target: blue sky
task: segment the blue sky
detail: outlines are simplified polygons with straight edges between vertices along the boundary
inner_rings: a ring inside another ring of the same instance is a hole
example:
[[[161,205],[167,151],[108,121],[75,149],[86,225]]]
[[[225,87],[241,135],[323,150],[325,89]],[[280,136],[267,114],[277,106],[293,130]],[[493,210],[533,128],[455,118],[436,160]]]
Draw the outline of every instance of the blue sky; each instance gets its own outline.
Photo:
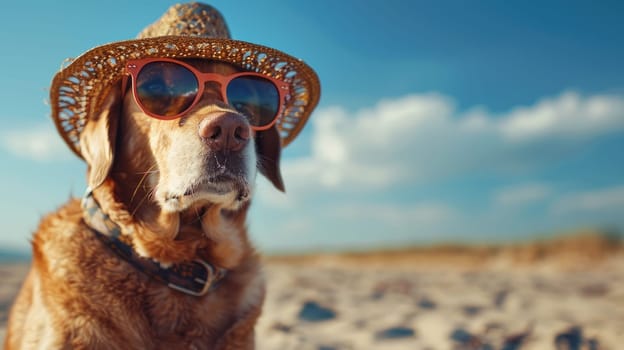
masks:
[[[320,104],[300,137],[284,151],[283,170],[288,194],[278,194],[261,178],[250,221],[252,239],[265,251],[375,247],[457,240],[476,242],[527,238],[587,227],[624,229],[624,64],[623,2],[614,1],[588,2],[562,1],[518,2],[486,1],[272,1],[254,2],[216,1],[211,3],[224,14],[234,38],[274,47],[307,61],[320,75],[323,90]],[[65,1],[62,6],[47,1],[9,2],[0,13],[0,41],[4,44],[0,61],[2,107],[0,117],[4,125],[0,133],[0,247],[25,250],[41,216],[85,189],[84,165],[66,148],[52,126],[46,101],[49,82],[65,58],[77,56],[93,46],[132,38],[145,26],[158,18],[173,1]]]

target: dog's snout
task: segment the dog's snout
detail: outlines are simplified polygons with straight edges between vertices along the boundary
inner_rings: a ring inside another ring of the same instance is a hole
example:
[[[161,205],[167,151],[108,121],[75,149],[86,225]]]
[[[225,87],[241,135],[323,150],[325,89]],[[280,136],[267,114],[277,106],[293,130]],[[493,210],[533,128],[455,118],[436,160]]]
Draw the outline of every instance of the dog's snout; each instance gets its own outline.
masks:
[[[250,135],[250,128],[243,116],[235,113],[225,112],[209,116],[200,122],[198,132],[201,139],[214,151],[241,151],[249,141]]]

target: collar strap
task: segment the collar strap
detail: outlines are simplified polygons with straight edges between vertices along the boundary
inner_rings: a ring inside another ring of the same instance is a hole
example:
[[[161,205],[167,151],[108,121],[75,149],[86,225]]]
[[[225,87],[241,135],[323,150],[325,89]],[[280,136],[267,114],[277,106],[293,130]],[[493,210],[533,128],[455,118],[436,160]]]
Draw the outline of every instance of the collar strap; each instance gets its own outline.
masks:
[[[99,240],[121,258],[128,262],[135,268],[149,277],[165,284],[172,289],[194,296],[202,296],[215,289],[226,273],[225,269],[216,267],[201,259],[196,259],[190,262],[179,263],[165,268],[155,261],[139,256],[129,243],[124,242],[120,227],[104,213],[92,194],[92,190],[88,188],[82,200],[83,217],[85,222],[91,229]]]

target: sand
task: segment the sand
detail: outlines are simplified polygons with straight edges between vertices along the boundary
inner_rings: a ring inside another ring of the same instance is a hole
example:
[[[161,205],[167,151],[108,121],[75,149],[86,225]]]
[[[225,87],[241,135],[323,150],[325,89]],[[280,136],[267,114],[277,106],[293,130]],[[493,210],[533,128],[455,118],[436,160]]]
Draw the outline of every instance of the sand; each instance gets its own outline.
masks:
[[[267,258],[265,270],[268,283],[268,293],[264,312],[257,326],[257,349],[397,349],[484,350],[603,349],[619,350],[624,342],[624,255],[622,249],[590,240],[572,243],[565,243],[499,248],[442,248],[354,254],[330,254]],[[26,271],[27,265],[0,265],[0,327],[4,328],[8,308]]]
[[[565,271],[549,268],[532,269],[522,268],[515,269],[485,268],[479,270],[438,268],[410,270],[404,267],[396,269],[364,266],[305,268],[281,265],[270,265],[267,269],[269,284],[269,297],[266,304],[266,310],[258,326],[260,336],[259,349],[537,349],[556,349],[555,342],[558,335],[561,342],[580,343],[583,349],[620,349],[624,339],[624,259],[618,258],[602,264],[601,270]],[[569,349],[582,349],[570,345]]]

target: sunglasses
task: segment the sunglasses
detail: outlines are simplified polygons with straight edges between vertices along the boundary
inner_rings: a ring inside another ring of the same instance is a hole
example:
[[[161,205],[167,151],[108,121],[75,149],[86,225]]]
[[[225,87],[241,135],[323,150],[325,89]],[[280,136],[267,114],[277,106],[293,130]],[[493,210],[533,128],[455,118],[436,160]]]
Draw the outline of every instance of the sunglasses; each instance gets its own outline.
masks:
[[[242,72],[226,75],[200,72],[192,66],[184,62],[166,58],[146,58],[137,60],[128,60],[125,71],[131,76],[133,96],[140,108],[149,116],[163,120],[171,120],[179,118],[189,111],[201,100],[206,83],[218,84],[223,101],[247,117],[252,130],[266,130],[274,125],[284,106],[285,97],[289,91],[289,85],[282,81],[254,72]],[[128,80],[124,80],[124,91]]]

